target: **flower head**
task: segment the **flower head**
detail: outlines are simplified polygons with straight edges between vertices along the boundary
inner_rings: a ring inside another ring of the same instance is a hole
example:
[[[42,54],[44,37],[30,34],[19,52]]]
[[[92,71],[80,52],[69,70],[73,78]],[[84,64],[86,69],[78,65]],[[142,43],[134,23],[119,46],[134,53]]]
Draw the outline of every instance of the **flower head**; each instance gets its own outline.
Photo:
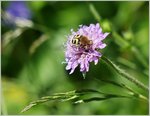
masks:
[[[6,12],[10,14],[12,17],[17,18],[30,19],[31,17],[31,13],[29,9],[24,1],[12,1],[12,3],[11,1],[9,5],[6,9]]]
[[[97,64],[99,59],[102,55],[98,50],[106,47],[106,44],[102,42],[107,36],[110,33],[104,33],[103,34],[102,29],[98,23],[96,25],[92,24],[91,24],[88,26],[80,25],[78,30],[76,32],[71,29],[71,35],[66,36],[68,37],[68,39],[66,45],[66,50],[65,55],[67,64],[66,69],[67,70],[71,70],[70,73],[71,74],[72,74],[77,66],[80,65],[80,71],[83,73],[85,73],[89,71],[89,63],[94,61],[95,65]]]
[[[31,18],[32,17],[31,12],[27,5],[25,1],[11,1],[7,7],[6,8],[4,13],[5,13],[3,17],[2,17],[4,21],[4,22],[6,25],[15,27],[16,25],[21,24],[27,25],[29,22],[29,21]]]

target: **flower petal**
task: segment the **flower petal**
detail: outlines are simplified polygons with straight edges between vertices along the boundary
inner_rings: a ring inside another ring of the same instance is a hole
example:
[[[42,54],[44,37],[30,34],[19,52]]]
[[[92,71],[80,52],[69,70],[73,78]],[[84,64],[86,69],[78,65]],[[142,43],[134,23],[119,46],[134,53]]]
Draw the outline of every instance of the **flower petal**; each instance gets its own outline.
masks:
[[[106,38],[109,34],[110,33],[104,33],[103,38]]]
[[[102,44],[100,44],[99,48],[102,49],[106,47],[106,44],[104,43]]]

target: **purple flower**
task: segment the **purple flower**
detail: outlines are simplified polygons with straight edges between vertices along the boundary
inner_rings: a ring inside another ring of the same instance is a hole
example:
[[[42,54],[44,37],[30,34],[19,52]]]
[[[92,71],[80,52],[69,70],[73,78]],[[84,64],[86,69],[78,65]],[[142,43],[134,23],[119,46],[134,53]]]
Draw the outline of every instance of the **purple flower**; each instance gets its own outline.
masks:
[[[78,31],[76,32],[71,29],[71,35],[66,36],[68,37],[68,39],[66,45],[66,50],[65,55],[67,64],[66,69],[67,70],[71,70],[70,73],[71,74],[72,74],[77,66],[80,65],[80,71],[83,73],[85,73],[89,71],[89,63],[93,61],[94,61],[95,65],[97,64],[99,59],[102,55],[98,50],[106,47],[106,44],[101,41],[104,40],[109,33],[104,33],[103,34],[102,29],[98,23],[96,25],[92,24],[91,24],[88,26],[80,25]],[[84,41],[82,40],[84,37],[86,41]],[[82,43],[83,42],[85,43]]]
[[[25,21],[25,23],[29,21],[31,18],[32,17],[30,9],[28,8],[26,2],[24,1],[11,1],[8,6],[7,6],[5,10],[5,15],[1,18],[3,18],[5,24],[9,26],[15,26],[21,23],[22,25]]]
[[[12,3],[11,1],[9,5],[6,9],[6,12],[10,14],[12,17],[16,18],[20,17],[18,18],[29,19],[31,18],[31,13],[29,9],[24,1],[12,1]]]

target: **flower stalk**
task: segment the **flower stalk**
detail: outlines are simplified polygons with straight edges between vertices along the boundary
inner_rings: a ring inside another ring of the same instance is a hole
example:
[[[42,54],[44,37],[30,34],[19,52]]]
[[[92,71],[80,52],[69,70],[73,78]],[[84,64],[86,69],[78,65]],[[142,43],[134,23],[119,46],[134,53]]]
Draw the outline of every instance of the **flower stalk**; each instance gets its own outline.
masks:
[[[142,100],[148,102],[149,101],[147,97],[138,92],[134,91],[133,89],[126,85],[122,83],[118,83],[114,81],[109,80],[105,80],[98,78],[93,78],[97,81],[99,81],[111,84],[112,85],[122,88],[122,89],[127,90],[129,95],[137,99]]]
[[[141,82],[130,75],[126,73],[121,69],[117,66],[110,60],[104,56],[102,56],[101,59],[116,71],[118,74],[127,79],[131,82],[133,83],[139,87],[145,90],[149,91],[148,87],[147,87]]]

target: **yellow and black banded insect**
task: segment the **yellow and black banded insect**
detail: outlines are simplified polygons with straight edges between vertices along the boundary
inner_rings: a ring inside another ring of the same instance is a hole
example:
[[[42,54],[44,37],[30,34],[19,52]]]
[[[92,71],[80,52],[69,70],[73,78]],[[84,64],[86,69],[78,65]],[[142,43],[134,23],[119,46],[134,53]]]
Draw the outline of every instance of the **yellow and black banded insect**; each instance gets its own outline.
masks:
[[[93,44],[93,41],[88,39],[86,36],[81,35],[77,34],[78,35],[75,35],[71,41],[71,44],[76,46],[79,47],[83,47],[84,49],[88,49],[90,46],[91,45]]]

